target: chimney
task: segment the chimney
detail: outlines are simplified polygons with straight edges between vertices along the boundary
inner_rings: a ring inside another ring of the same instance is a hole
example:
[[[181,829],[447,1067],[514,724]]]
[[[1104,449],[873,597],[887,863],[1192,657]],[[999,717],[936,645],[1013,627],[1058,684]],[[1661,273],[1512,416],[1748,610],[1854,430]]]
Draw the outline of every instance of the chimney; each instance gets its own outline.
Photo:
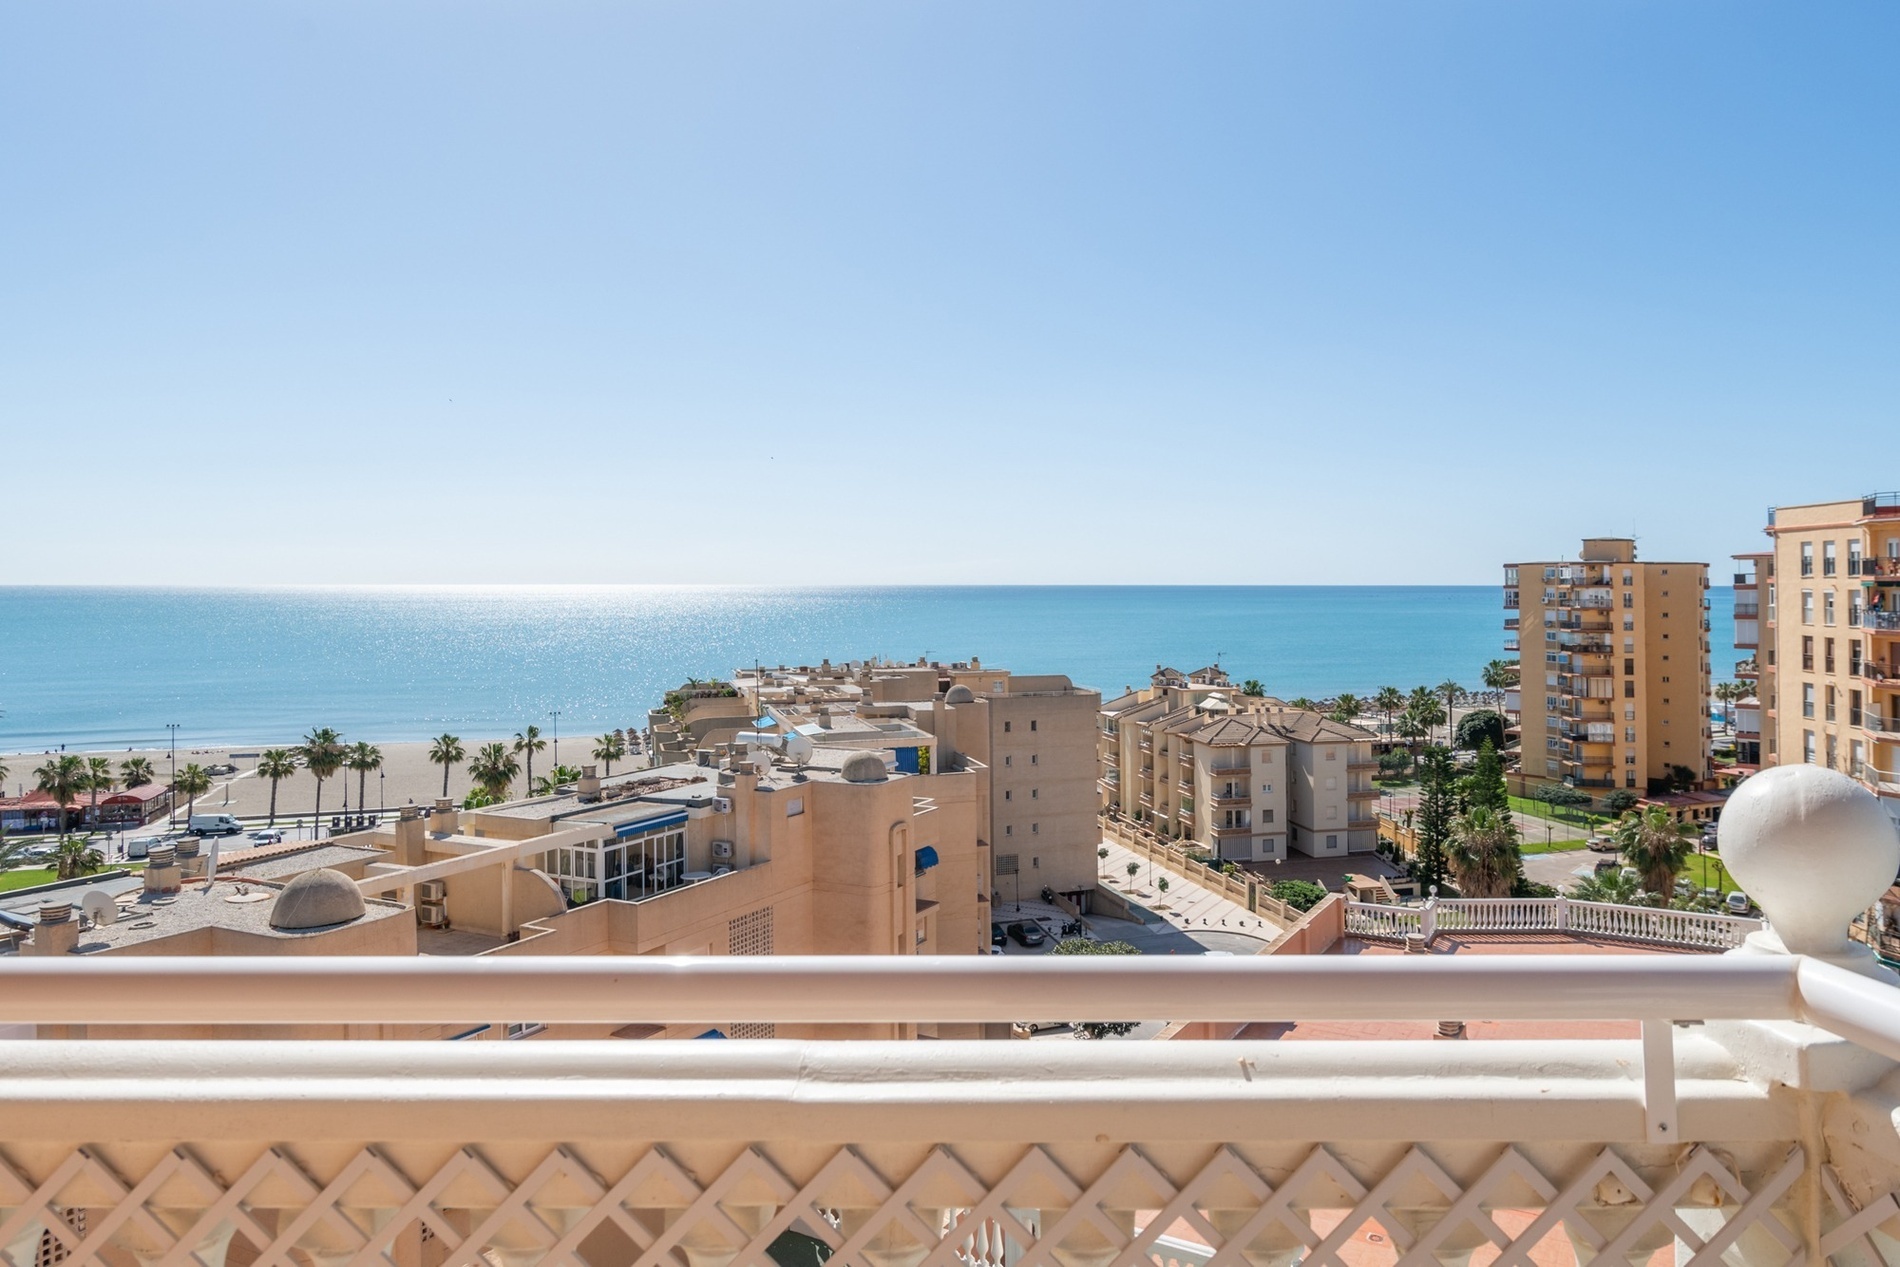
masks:
[[[176,858],[176,847],[169,845],[155,847],[150,850],[144,875],[144,893],[149,894],[177,894],[180,888],[180,874]]]
[[[394,827],[395,852],[405,865],[415,865],[421,861],[421,849],[425,833],[425,827],[419,807],[411,804],[400,807],[398,819]]]
[[[193,878],[202,877],[204,870],[204,860],[201,855],[201,841],[197,838],[188,836],[179,840],[174,848],[178,867],[182,878]]]
[[[820,727],[828,730],[833,727],[833,713],[830,707],[822,707],[817,712],[817,722]]]
[[[577,797],[584,802],[598,801],[600,794],[600,780],[597,774],[597,765],[586,764],[581,767],[580,777],[576,786]]]
[[[459,816],[455,810],[453,801],[448,798],[437,798],[427,824],[428,831],[433,834],[444,835],[454,835],[459,827]]]
[[[26,953],[41,955],[67,954],[75,951],[78,941],[78,924],[74,918],[70,902],[45,902],[38,908],[38,922],[33,935],[25,948]]]

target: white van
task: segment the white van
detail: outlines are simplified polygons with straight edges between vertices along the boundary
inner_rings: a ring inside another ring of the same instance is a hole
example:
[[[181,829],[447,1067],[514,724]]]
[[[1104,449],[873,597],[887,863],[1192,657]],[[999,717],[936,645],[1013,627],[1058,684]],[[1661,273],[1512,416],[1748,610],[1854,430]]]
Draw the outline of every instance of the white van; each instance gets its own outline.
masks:
[[[148,858],[151,849],[165,843],[165,838],[160,836],[139,836],[128,839],[125,856],[129,860],[142,860]]]
[[[243,827],[235,816],[225,813],[195,814],[190,816],[188,825],[190,833],[200,836],[211,836],[234,835],[242,833]]]

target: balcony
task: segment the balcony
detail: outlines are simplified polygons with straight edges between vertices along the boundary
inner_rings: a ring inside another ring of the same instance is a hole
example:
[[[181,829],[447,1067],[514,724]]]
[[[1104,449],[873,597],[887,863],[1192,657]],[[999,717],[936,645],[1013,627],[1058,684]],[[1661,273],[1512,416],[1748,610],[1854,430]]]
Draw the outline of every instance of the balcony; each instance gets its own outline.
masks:
[[[1517,631],[1520,627],[1520,618],[1516,616],[1511,616],[1504,619],[1503,624],[1503,628],[1508,631]]]
[[[1745,601],[1738,598],[1734,605],[1733,616],[1737,619],[1755,619],[1759,618],[1761,608],[1758,601]]]
[[[1736,662],[1733,675],[1737,678],[1755,678],[1759,676],[1759,661],[1753,657]]]
[[[1215,789],[1210,798],[1213,805],[1221,807],[1234,807],[1251,805],[1251,797],[1247,789],[1238,787]]]
[[[1900,632],[1900,612],[1868,609],[1863,614],[1863,624],[1866,628],[1880,632]]]
[[[1376,774],[1381,768],[1380,764],[1375,758],[1366,760],[1350,760],[1347,764],[1347,773],[1358,774],[1356,773]]]
[[[1211,835],[1217,839],[1247,838],[1253,834],[1254,830],[1250,825],[1242,824],[1230,824],[1220,825],[1216,824],[1210,828]]]
[[[1383,794],[1380,788],[1374,787],[1349,787],[1346,794],[1349,801],[1361,801],[1376,800]]]

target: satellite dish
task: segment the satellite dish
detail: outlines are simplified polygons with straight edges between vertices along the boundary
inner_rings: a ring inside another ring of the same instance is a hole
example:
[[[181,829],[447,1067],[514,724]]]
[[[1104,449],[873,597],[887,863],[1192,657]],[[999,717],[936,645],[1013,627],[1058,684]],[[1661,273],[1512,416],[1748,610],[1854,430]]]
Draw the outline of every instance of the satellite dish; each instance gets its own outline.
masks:
[[[119,910],[117,903],[108,893],[98,889],[87,891],[81,900],[81,909],[86,918],[95,927],[112,924],[117,921]]]

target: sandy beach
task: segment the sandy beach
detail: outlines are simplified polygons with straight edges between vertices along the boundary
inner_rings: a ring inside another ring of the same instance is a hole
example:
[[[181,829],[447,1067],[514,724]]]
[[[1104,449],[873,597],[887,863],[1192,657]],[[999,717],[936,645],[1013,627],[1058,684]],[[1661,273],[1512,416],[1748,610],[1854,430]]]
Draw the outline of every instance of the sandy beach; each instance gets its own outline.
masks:
[[[395,809],[407,804],[429,805],[443,792],[443,768],[429,761],[430,742],[379,743],[383,767],[362,777],[359,805],[359,775],[344,769],[322,785],[322,811],[325,818],[344,811],[346,790],[349,809]],[[269,746],[294,747],[293,739],[273,745],[246,744],[217,747],[180,747],[175,754],[179,770],[194,762],[202,766],[227,763],[238,767],[238,775],[215,778],[210,791],[198,798],[198,806],[247,817],[263,817],[270,809],[270,784],[256,775],[257,756]],[[303,769],[277,785],[277,818],[311,814],[316,807],[317,782]],[[6,765],[5,793],[13,796],[34,788],[34,771],[53,754],[36,752],[0,755],[0,765]],[[120,749],[91,751],[69,750],[70,755],[107,757],[116,772],[121,762],[141,756],[152,762],[157,782],[167,782],[171,771],[170,749]],[[560,743],[560,760],[571,767],[592,761],[595,736],[563,736]],[[472,788],[465,761],[449,770],[448,794],[459,802]],[[461,739],[468,757],[489,741],[512,744],[512,735]],[[552,743],[534,758],[537,777],[555,766],[555,751]],[[516,797],[527,794],[525,773],[512,788]],[[615,762],[614,771],[633,768],[628,762]]]

